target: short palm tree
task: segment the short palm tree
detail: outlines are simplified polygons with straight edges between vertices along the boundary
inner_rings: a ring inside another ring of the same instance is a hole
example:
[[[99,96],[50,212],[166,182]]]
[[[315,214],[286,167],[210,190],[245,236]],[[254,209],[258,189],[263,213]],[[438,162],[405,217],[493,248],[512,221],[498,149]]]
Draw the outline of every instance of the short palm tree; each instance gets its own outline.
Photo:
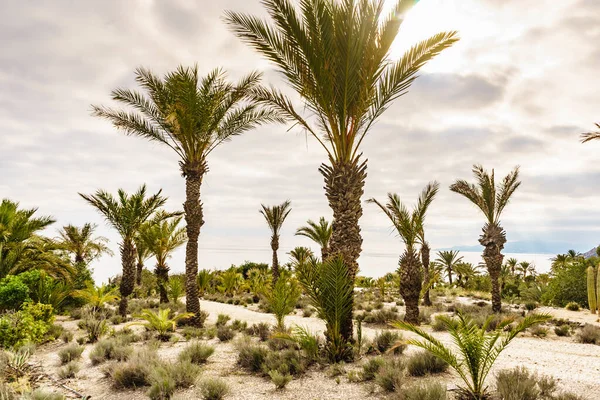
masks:
[[[318,224],[311,220],[307,220],[307,225],[297,229],[295,235],[307,237],[317,243],[321,248],[321,260],[326,260],[329,249],[329,243],[332,232],[332,226],[324,217],[320,217]]]
[[[383,14],[385,0],[300,0],[298,8],[289,0],[263,0],[263,4],[270,18],[268,22],[256,17],[233,12],[226,12],[226,21],[237,35],[273,63],[292,89],[302,97],[304,113],[282,92],[274,88],[256,91],[255,98],[259,103],[273,107],[316,139],[327,153],[329,163],[320,165],[319,171],[324,176],[326,197],[333,212],[332,233],[329,245],[329,256],[341,254],[353,281],[358,271],[358,259],[362,250],[362,238],[359,223],[362,212],[361,200],[367,174],[367,160],[362,156],[361,143],[376,121],[397,98],[407,93],[422,66],[458,40],[456,32],[439,33],[413,46],[397,61],[390,60],[389,53],[406,14],[416,2],[412,0],[397,0],[388,15]],[[351,316],[343,327],[344,337],[349,338],[352,334]]]
[[[422,340],[410,339],[405,342],[427,350],[447,363],[455,370],[466,385],[458,389],[459,399],[480,400],[491,399],[490,395],[485,384],[485,380],[497,358],[517,335],[532,326],[550,320],[551,316],[547,314],[529,314],[516,325],[510,329],[505,329],[514,319],[506,319],[499,323],[495,329],[487,331],[495,317],[490,316],[480,328],[472,318],[458,314],[457,318],[442,316],[436,317],[446,328],[455,346],[449,347],[427,332],[406,322],[399,321],[392,323],[395,327],[412,332],[420,336]]]
[[[309,248],[305,247],[297,247],[292,250],[289,253],[291,257],[293,263],[295,264],[307,262],[314,254],[313,253]]]
[[[142,274],[145,266],[145,262],[152,257],[152,254],[148,248],[138,234],[134,240],[135,241],[136,253],[136,284],[139,286],[142,282]],[[148,224],[148,221],[144,224],[144,225]]]
[[[97,209],[105,218],[108,223],[118,232],[121,237],[120,247],[122,267],[122,277],[120,287],[121,300],[119,306],[119,312],[124,318],[127,313],[128,297],[132,292],[135,285],[136,275],[136,259],[135,238],[143,224],[157,211],[163,206],[167,198],[161,195],[162,190],[153,195],[146,196],[146,186],[142,185],[134,194],[127,194],[123,189],[119,189],[116,198],[111,194],[100,189],[94,194],[90,195],[80,194],[80,196]]]
[[[146,94],[125,89],[117,89],[112,92],[112,98],[128,107],[132,111],[126,111],[94,106],[94,115],[110,120],[113,125],[127,134],[164,144],[179,156],[179,166],[186,183],[186,197],[184,208],[188,240],[186,250],[186,310],[195,314],[192,322],[200,324],[202,320],[196,280],[198,269],[198,239],[203,223],[203,208],[200,199],[200,190],[203,179],[208,170],[207,158],[215,148],[237,136],[265,122],[281,121],[274,112],[248,100],[249,95],[258,88],[261,77],[259,73],[254,72],[244,77],[236,84],[229,83],[221,70],[214,70],[204,77],[199,77],[197,68],[179,67],[176,71],[169,73],[162,79],[146,69],[140,68],[136,71],[136,82],[145,90]]]
[[[211,285],[211,282],[213,278],[213,274],[210,270],[204,269],[203,269],[198,272],[197,280],[199,291],[199,295],[202,296],[204,295],[206,291],[208,291]]]
[[[589,132],[581,134],[581,139],[583,143],[590,142],[588,141],[600,139],[600,123],[596,123],[596,128],[597,126],[598,131],[593,132]]]
[[[444,267],[449,280],[449,284],[452,285],[453,283],[453,277],[452,275],[455,270],[456,264],[462,261],[463,257],[461,255],[459,258],[459,250],[443,250],[438,252],[436,261]]]
[[[183,319],[187,319],[193,316],[193,313],[181,313],[169,318],[172,311],[168,308],[157,310],[156,313],[151,310],[147,309],[142,310],[141,314],[134,316],[137,318],[143,319],[146,323],[139,322],[135,322],[128,325],[144,325],[148,331],[156,331],[158,339],[164,341],[168,340],[170,337],[170,332],[174,331],[177,325],[177,322]]]
[[[481,165],[476,165],[472,168],[478,184],[471,184],[464,180],[458,180],[450,186],[451,190],[464,196],[480,209],[486,218],[486,223],[483,228],[483,232],[479,239],[480,244],[484,247],[483,258],[486,264],[492,283],[492,308],[494,312],[501,312],[501,298],[499,282],[499,276],[503,262],[503,256],[501,252],[506,242],[506,233],[500,224],[500,216],[509,202],[512,195],[520,185],[519,176],[519,168],[515,167],[503,180],[500,185],[496,187],[493,169],[490,175]]]
[[[94,232],[97,227],[95,224],[85,223],[81,228],[73,225],[66,225],[59,231],[60,241],[65,250],[73,255],[75,264],[87,264],[104,254],[111,255],[114,253],[107,247],[108,239],[101,236],[94,236]]]
[[[271,239],[272,259],[272,270],[273,282],[276,282],[279,275],[279,266],[277,252],[279,245],[280,230],[285,220],[291,211],[291,202],[288,200],[276,206],[266,206],[262,203],[259,211],[264,217],[272,233]]]
[[[505,263],[508,268],[513,276],[515,275],[516,266],[517,266],[519,262],[518,261],[516,258],[508,258]]]
[[[405,302],[406,310],[405,321],[414,324],[419,324],[419,302],[423,285],[423,274],[421,261],[416,247],[422,240],[426,213],[439,189],[439,185],[436,181],[427,185],[420,194],[418,201],[412,212],[407,209],[397,194],[388,193],[388,201],[385,205],[374,199],[369,199],[368,202],[376,204],[386,215],[390,220],[405,246],[405,251],[401,256],[399,262],[400,292]]]
[[[288,271],[284,271],[276,282],[272,285],[265,286],[262,293],[261,293],[266,303],[275,316],[277,325],[277,331],[282,332],[286,331],[284,320],[286,315],[290,314],[295,308],[297,302],[301,294],[298,283],[291,275]]]
[[[464,288],[467,287],[469,280],[474,277],[478,275],[478,270],[479,266],[475,266],[471,263],[461,261],[461,262],[456,263],[455,267],[455,271],[457,275],[457,285]]]
[[[83,300],[84,302],[92,307],[92,311],[97,311],[103,308],[105,304],[118,299],[119,297],[116,292],[116,288],[112,288],[105,285],[95,286],[90,284],[84,289],[74,291],[74,296]]]
[[[525,279],[528,273],[533,274],[535,273],[535,266],[529,262],[525,261],[523,261],[518,264],[518,269],[520,273],[521,271],[522,277],[522,279]]]
[[[184,244],[187,239],[186,231],[185,227],[178,226],[184,217],[180,216],[167,219],[162,219],[158,221],[150,221],[142,226],[139,235],[140,239],[144,246],[156,260],[155,274],[157,279],[160,299],[160,303],[168,303],[167,285],[169,280],[169,268],[167,264],[167,259],[171,256],[172,252]]]

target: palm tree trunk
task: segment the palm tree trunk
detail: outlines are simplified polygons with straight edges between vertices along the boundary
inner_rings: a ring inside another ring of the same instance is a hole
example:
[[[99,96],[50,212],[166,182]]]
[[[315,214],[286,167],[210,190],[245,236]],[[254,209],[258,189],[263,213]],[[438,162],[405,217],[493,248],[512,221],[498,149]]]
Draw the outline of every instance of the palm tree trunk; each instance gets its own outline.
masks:
[[[486,248],[483,258],[486,263],[487,268],[490,276],[492,287],[492,311],[496,313],[501,313],[501,296],[499,280],[500,273],[503,260],[503,256],[497,248],[492,249]]]
[[[128,302],[128,297],[133,291],[135,283],[136,273],[136,254],[135,247],[132,241],[126,238],[125,238],[120,250],[121,252],[122,268],[123,268],[121,281],[119,290],[120,290],[121,299],[119,305],[119,314],[125,318],[127,314]]]
[[[321,260],[324,261],[327,259],[329,252],[329,250],[327,246],[323,246],[322,248],[321,246]]]
[[[186,229],[188,240],[186,246],[186,311],[195,314],[191,321],[193,325],[201,326],[202,322],[200,315],[200,306],[198,292],[198,286],[196,281],[198,272],[198,239],[202,225],[204,225],[202,204],[200,200],[200,190],[203,177],[207,170],[206,164],[195,164],[190,163],[181,165],[182,171],[186,181],[186,198],[184,206]]]
[[[419,325],[419,304],[420,294],[422,287],[422,273],[421,262],[417,253],[414,249],[407,249],[401,257],[399,263],[400,291],[405,303],[405,321],[414,325]]]
[[[425,306],[431,306],[432,304],[430,297],[429,288],[431,278],[429,269],[430,257],[430,249],[428,243],[424,243],[421,248],[421,257],[423,269],[423,284],[427,285],[427,289],[424,294],[423,298],[423,302]]]
[[[142,273],[144,266],[143,262],[142,262],[138,260],[137,266],[136,283],[139,287],[141,285],[142,279]]]
[[[169,301],[168,297],[167,288],[169,277],[169,268],[165,265],[157,265],[155,269],[155,274],[157,278],[157,282],[159,291],[160,303],[168,303]]]
[[[451,287],[453,283],[452,278],[452,269],[449,267],[448,266],[447,271],[449,282],[449,284]]]
[[[279,239],[278,235],[273,235],[271,239],[272,257],[272,270],[273,284],[275,284],[280,275],[279,268],[278,260],[277,251],[279,247]]]
[[[359,164],[358,157],[351,163],[333,162],[331,166],[323,164],[318,169],[324,177],[326,196],[333,212],[332,231],[327,257],[341,256],[354,282],[358,269],[358,259],[362,249],[362,240],[359,223],[362,212],[361,198],[364,192],[364,187],[366,176],[366,161]],[[348,342],[353,342],[352,314],[340,328],[342,337]]]

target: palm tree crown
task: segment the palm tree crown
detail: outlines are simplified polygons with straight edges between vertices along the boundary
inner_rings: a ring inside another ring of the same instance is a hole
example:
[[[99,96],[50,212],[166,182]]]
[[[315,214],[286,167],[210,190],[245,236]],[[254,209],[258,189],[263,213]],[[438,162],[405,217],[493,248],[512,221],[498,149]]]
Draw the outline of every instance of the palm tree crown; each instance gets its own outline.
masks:
[[[441,250],[443,251],[438,251],[437,256],[436,262],[440,263],[446,270],[449,280],[450,285],[452,285],[452,274],[455,270],[458,263],[462,261],[463,256],[459,256],[459,250]]]
[[[148,251],[156,258],[157,264],[165,265],[172,252],[182,245],[187,241],[186,228],[178,226],[184,217],[180,216],[158,222],[154,221],[144,226],[140,233],[140,241],[145,244]]]
[[[94,237],[94,232],[98,226],[90,223],[85,223],[81,228],[70,224],[63,227],[59,233],[63,247],[70,253],[74,254],[75,263],[83,263],[87,264],[104,254],[112,255],[112,251],[107,247],[108,239],[101,236]]]
[[[324,217],[320,217],[319,222],[317,223],[311,220],[307,220],[307,225],[302,227],[298,228],[295,234],[297,236],[303,236],[308,238],[312,240],[320,246],[322,251],[322,257],[323,261],[327,256],[327,252],[332,232],[332,226]]]
[[[267,206],[261,203],[261,209],[259,211],[264,217],[273,235],[279,235],[283,223],[291,211],[291,202],[287,200],[279,205],[273,206]]]

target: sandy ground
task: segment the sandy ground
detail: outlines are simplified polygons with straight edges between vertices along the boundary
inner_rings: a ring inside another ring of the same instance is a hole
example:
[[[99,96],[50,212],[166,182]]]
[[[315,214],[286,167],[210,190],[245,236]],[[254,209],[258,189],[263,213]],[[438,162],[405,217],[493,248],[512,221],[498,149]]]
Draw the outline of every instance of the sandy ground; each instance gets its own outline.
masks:
[[[490,381],[498,370],[522,365],[538,373],[553,376],[559,381],[560,388],[579,394],[590,400],[597,399],[600,392],[600,346],[576,343],[572,337],[560,338],[551,333],[546,339],[535,338],[525,334],[513,341],[500,356],[490,376]],[[203,369],[202,377],[217,376],[226,380],[231,389],[230,400],[284,399],[307,400],[385,398],[383,394],[370,383],[351,383],[344,377],[340,377],[338,384],[335,379],[326,377],[323,371],[313,369],[300,378],[292,380],[285,390],[275,390],[272,383],[260,377],[246,374],[236,366],[237,353],[233,343],[222,343],[215,339],[209,341],[217,350]],[[104,365],[92,366],[88,357],[92,346],[87,344],[81,364],[82,368],[77,378],[66,381],[65,385],[94,398],[129,400],[146,398],[144,389],[133,391],[114,391],[102,372]],[[259,322],[275,323],[273,315],[250,310],[244,307],[201,300],[202,309],[209,312],[208,323],[213,325],[219,313],[228,314],[232,320],[239,319],[251,324]],[[55,377],[59,366],[57,351],[65,345],[57,341],[41,347],[36,353],[35,360],[41,362],[46,372]],[[598,323],[596,317],[584,311],[576,312],[545,307],[538,311],[551,313],[556,318],[562,318],[581,323]],[[324,323],[316,318],[305,318],[300,315],[291,315],[286,318],[286,326],[300,325],[316,333],[324,331]],[[159,353],[164,360],[174,360],[186,344],[185,342],[162,344]],[[442,380],[452,389],[460,380],[450,372],[430,379]],[[194,388],[175,394],[178,399],[199,398]],[[363,333],[366,338],[372,338],[379,329],[363,326]],[[435,332],[435,336],[445,343],[451,343],[449,334]],[[76,330],[76,321],[60,321],[70,330]],[[405,355],[418,350],[409,346]],[[347,370],[359,368],[358,365],[348,366]]]

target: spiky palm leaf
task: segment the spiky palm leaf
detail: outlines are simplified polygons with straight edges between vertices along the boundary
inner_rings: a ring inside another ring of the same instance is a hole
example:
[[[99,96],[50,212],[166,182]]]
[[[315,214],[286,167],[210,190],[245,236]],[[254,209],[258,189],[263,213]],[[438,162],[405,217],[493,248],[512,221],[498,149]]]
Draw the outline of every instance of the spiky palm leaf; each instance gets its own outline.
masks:
[[[171,310],[167,308],[158,310],[156,313],[148,309],[144,309],[140,314],[135,316],[137,318],[143,319],[146,323],[138,322],[134,322],[128,325],[144,325],[148,330],[157,332],[159,339],[164,340],[169,339],[169,333],[175,330],[178,321],[192,317],[194,313],[181,313],[169,318],[170,313],[171,315]]]
[[[103,308],[105,304],[118,299],[119,297],[116,292],[116,288],[111,288],[104,284],[100,286],[89,285],[85,289],[81,289],[74,292],[74,296],[83,300],[87,304],[88,304],[95,310]]]
[[[313,252],[308,248],[304,247],[297,247],[292,250],[289,253],[294,264],[299,264],[307,262],[310,258],[310,257],[314,256]]]
[[[311,220],[307,220],[307,225],[302,227],[298,228],[295,234],[297,236],[303,236],[309,238],[320,246],[322,250],[322,254],[326,255],[332,232],[332,226],[324,217],[320,217],[319,222],[317,223]]]
[[[598,131],[594,132],[589,132],[581,134],[581,139],[582,143],[585,143],[594,140],[600,139],[600,123],[596,123],[596,128],[597,126]]]
[[[264,217],[271,231],[273,236],[279,236],[281,228],[285,220],[288,216],[291,211],[291,203],[288,199],[282,203],[278,205],[272,206],[267,206],[261,203],[261,208],[259,211]]]
[[[489,398],[485,380],[497,358],[516,336],[531,326],[547,321],[552,317],[548,314],[529,314],[514,327],[507,328],[514,320],[509,318],[505,319],[493,330],[487,331],[494,317],[490,316],[481,328],[469,317],[459,313],[457,318],[442,316],[437,317],[446,328],[452,339],[454,346],[453,348],[447,346],[427,332],[415,326],[402,321],[391,323],[395,327],[412,332],[420,336],[422,340],[410,339],[405,342],[423,348],[448,363],[450,367],[456,371],[466,385],[460,390],[474,400],[481,400]]]

